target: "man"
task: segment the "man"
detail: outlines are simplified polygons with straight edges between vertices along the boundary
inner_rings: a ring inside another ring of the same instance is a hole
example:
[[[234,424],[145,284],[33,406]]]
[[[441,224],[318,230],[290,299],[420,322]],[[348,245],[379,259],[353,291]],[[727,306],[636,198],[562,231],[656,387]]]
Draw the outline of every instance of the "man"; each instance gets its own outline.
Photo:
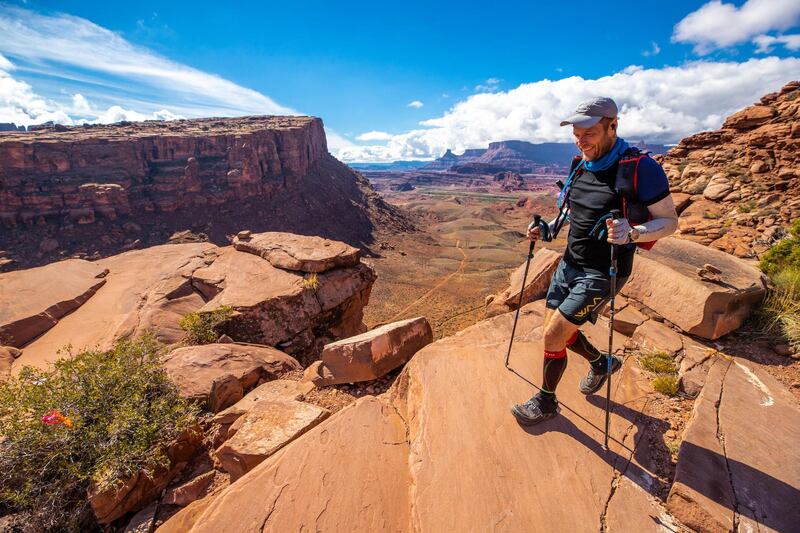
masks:
[[[573,170],[567,183],[564,209],[568,208],[570,225],[566,250],[551,281],[547,295],[543,337],[544,345],[543,380],[541,391],[526,402],[513,406],[512,413],[523,425],[532,425],[554,417],[557,413],[556,388],[567,364],[567,347],[589,361],[589,372],[579,384],[580,391],[587,395],[599,390],[609,375],[606,355],[593,346],[578,329],[588,321],[595,322],[598,311],[610,298],[610,253],[612,245],[618,245],[618,272],[617,291],[623,286],[631,272],[637,243],[650,243],[673,233],[677,228],[677,216],[664,171],[656,161],[629,148],[624,140],[617,137],[618,115],[617,105],[611,98],[597,97],[578,104],[574,114],[562,122],[560,126],[571,125],[576,143],[582,155],[582,160],[573,162]],[[622,193],[618,190],[620,161],[627,165],[633,155],[636,165],[636,176],[631,180],[633,192]],[[614,208],[631,214],[634,205],[650,219],[639,223],[622,218],[613,221],[607,216]],[[540,238],[540,227],[528,227],[528,238],[533,241]],[[619,357],[612,356],[612,373],[623,366]],[[607,230],[601,239],[597,237],[598,229],[603,229],[603,223]],[[556,223],[556,219],[549,225],[552,232]]]

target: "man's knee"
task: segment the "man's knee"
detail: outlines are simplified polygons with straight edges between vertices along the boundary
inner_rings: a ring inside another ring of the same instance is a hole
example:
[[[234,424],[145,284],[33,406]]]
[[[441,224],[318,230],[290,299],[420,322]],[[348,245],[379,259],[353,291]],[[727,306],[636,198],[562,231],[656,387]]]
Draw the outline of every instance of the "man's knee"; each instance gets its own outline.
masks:
[[[577,330],[578,326],[570,322],[562,315],[560,311],[556,310],[544,329],[543,341],[544,339],[545,350],[560,350],[566,347],[568,341],[574,334]]]

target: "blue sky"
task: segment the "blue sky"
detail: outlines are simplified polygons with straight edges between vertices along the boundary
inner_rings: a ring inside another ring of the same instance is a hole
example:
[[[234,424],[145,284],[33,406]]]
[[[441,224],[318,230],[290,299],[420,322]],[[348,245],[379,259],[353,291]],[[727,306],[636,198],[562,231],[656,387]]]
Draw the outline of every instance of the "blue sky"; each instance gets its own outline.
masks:
[[[459,150],[512,136],[537,142],[569,139],[553,122],[580,98],[598,91],[613,92],[623,107],[621,132],[661,142],[676,141],[687,133],[718,126],[726,114],[749,103],[788,80],[800,78],[800,0],[665,2],[661,0],[604,3],[615,7],[599,10],[597,1],[476,3],[278,2],[138,2],[125,5],[83,0],[0,2],[0,77],[0,120],[108,121],[124,118],[160,118],[257,113],[302,113],[323,117],[333,153],[348,160],[382,160],[435,157],[449,147]]]

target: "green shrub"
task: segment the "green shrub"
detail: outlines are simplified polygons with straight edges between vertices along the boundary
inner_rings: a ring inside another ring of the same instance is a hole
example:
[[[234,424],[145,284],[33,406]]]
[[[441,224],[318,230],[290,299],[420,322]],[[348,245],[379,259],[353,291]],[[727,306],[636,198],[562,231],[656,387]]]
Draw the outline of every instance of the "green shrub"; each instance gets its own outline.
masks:
[[[645,370],[655,375],[651,380],[651,384],[656,391],[669,396],[675,396],[678,391],[678,382],[677,373],[672,356],[665,352],[657,351],[645,352],[639,355],[639,364]]]
[[[717,219],[721,217],[720,213],[707,211],[703,213],[703,217],[707,219]]]
[[[752,212],[755,208],[757,203],[753,200],[749,200],[743,204],[739,205],[738,210],[741,213],[748,213]]]
[[[790,236],[780,241],[770,248],[763,256],[760,262],[760,269],[768,275],[773,277],[781,271],[789,269],[800,271],[800,219],[796,219],[792,224],[790,228]]]
[[[197,409],[182,399],[159,363],[160,346],[150,334],[140,339],[120,341],[110,352],[88,351],[74,355],[68,348],[67,358],[57,361],[52,369],[44,371],[27,367],[16,377],[0,386],[0,511],[27,513],[32,531],[59,531],[96,529],[86,498],[86,491],[92,480],[104,489],[141,470],[148,472],[166,463],[165,445],[194,423]]]
[[[756,324],[763,333],[784,337],[793,348],[800,348],[800,269],[794,268],[788,268],[780,271],[772,277],[773,286],[755,314]]]
[[[677,395],[679,389],[677,376],[673,375],[662,375],[654,378],[651,382],[654,389],[658,392],[667,396],[673,396]]]
[[[672,358],[669,353],[657,351],[655,352],[650,352],[642,353],[639,357],[640,366],[647,371],[659,374],[668,373],[675,373],[675,368],[674,363]]]
[[[183,330],[187,332],[187,341],[191,344],[209,344],[215,342],[221,334],[215,329],[232,316],[234,311],[232,307],[228,306],[222,306],[210,312],[196,312],[190,313],[185,316],[179,321],[179,325]]]
[[[313,272],[303,279],[304,286],[312,290],[316,291],[319,285],[318,277],[317,273]]]

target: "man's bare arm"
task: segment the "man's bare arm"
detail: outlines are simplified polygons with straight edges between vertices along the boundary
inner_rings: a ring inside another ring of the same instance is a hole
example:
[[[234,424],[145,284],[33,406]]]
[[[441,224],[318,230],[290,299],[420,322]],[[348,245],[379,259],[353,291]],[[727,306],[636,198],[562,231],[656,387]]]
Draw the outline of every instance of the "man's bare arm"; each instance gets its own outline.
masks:
[[[637,231],[639,235],[634,242],[648,242],[657,240],[668,236],[674,233],[678,228],[678,217],[671,194],[667,197],[649,206],[648,210],[653,219],[649,221],[641,224],[634,225],[633,229]]]

